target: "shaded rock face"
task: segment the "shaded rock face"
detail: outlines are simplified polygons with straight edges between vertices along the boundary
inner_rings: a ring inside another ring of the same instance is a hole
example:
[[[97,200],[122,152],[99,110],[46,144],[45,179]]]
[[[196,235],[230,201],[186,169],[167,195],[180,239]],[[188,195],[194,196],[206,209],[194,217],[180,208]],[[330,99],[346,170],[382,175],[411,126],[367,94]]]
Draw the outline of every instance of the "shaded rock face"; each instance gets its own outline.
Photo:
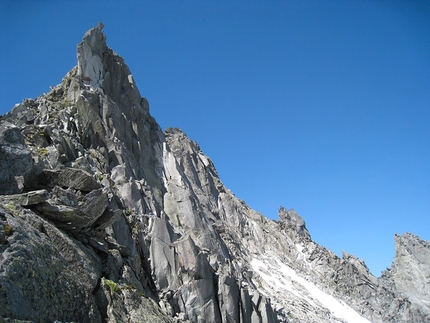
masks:
[[[279,221],[269,220],[251,208],[223,185],[212,162],[184,132],[175,128],[166,129],[163,133],[149,112],[148,102],[141,97],[125,61],[108,48],[101,24],[86,33],[77,49],[77,66],[68,73],[60,84],[47,93],[33,100],[25,100],[0,119],[0,317],[35,322],[291,322],[430,322],[429,295],[429,243],[409,234],[396,237],[396,257],[391,268],[380,278],[373,277],[362,260],[345,252],[341,258],[311,240],[303,219],[292,209],[279,208]]]
[[[25,145],[24,138],[19,129],[14,125],[7,122],[0,123],[0,194],[10,194],[22,192],[25,183],[29,181],[33,172],[34,164],[30,150]]]

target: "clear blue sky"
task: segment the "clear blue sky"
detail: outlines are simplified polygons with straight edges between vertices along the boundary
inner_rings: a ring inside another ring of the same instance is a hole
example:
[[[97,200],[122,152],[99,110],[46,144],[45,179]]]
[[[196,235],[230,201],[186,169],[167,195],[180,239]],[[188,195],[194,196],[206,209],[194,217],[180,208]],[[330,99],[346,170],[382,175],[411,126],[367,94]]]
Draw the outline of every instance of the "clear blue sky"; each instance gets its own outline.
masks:
[[[126,59],[142,95],[149,100],[152,114],[163,128],[170,126],[179,127],[200,144],[203,151],[212,158],[224,184],[253,208],[276,220],[279,205],[294,209],[304,218],[313,239],[341,256],[342,249],[362,258],[376,275],[391,264],[394,253],[393,233],[412,232],[430,241],[430,1],[340,1],[10,1],[2,0],[0,4],[0,115],[8,111],[25,97],[35,97],[57,84],[76,63],[76,46],[86,31],[101,21],[105,24],[108,45]]]

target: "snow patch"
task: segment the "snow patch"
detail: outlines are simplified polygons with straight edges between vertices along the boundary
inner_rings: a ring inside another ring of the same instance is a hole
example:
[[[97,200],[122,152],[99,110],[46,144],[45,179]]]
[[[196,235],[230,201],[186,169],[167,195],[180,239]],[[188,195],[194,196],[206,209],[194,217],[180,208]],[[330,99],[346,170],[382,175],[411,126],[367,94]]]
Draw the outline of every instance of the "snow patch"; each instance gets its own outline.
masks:
[[[334,317],[344,320],[349,323],[372,323],[361,316],[354,310],[342,301],[338,300],[320,289],[312,283],[299,276],[293,269],[281,262],[278,258],[273,256],[267,259],[261,260],[254,258],[252,261],[253,270],[258,273],[270,289],[274,290],[279,293],[292,293],[309,304],[314,307],[320,307],[322,306],[330,311]]]
[[[313,265],[307,260],[307,256],[304,252],[305,247],[302,245],[297,243],[296,245],[295,243],[296,250],[297,248],[298,254],[297,259],[303,263],[304,263],[311,269],[313,269]]]

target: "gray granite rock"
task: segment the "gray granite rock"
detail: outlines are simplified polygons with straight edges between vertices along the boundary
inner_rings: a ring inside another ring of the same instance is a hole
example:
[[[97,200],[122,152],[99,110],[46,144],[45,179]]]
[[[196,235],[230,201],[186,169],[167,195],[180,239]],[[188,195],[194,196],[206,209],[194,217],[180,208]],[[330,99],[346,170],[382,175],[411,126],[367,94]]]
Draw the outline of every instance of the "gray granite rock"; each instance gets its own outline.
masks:
[[[8,122],[2,122],[0,125],[0,194],[14,194],[22,192],[27,182],[31,181],[34,174],[34,164],[31,153],[27,146],[25,145],[24,138],[18,127]]]
[[[278,215],[281,221],[285,223],[288,228],[292,229],[298,233],[301,237],[306,237],[310,238],[310,236],[308,230],[307,230],[305,222],[301,216],[293,209],[288,210],[288,212],[282,205],[278,211]]]
[[[84,170],[71,168],[63,168],[65,169],[53,170],[44,170],[40,176],[40,181],[44,183],[48,183],[51,185],[56,185],[65,188],[71,188],[82,191],[86,192],[90,192],[98,189],[102,186],[95,180],[93,176]]]
[[[418,322],[423,319],[423,312],[427,313],[425,322],[430,321],[430,307],[429,303],[430,287],[430,242],[423,240],[417,236],[409,233],[399,235],[396,234],[394,238],[396,251],[394,260],[392,266],[383,273],[381,280],[392,287],[398,293],[399,297],[392,306],[396,308],[407,308],[403,313],[403,317],[410,322]]]
[[[23,320],[42,321],[48,322],[57,319],[63,321],[100,322],[100,316],[92,293],[96,288],[101,272],[101,262],[93,251],[28,210],[23,210],[17,215],[12,215],[9,210],[0,208],[0,217],[3,222],[3,227],[7,228],[6,237],[1,246],[0,286],[1,291],[0,304],[0,316]]]

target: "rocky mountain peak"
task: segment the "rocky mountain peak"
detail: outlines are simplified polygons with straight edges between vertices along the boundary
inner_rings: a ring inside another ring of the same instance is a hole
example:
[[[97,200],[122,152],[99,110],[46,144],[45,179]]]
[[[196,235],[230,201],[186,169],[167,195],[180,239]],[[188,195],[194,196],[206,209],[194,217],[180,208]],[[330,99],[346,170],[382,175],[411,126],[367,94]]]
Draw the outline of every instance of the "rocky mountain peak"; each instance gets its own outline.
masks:
[[[94,92],[98,91],[109,97],[123,108],[133,107],[140,104],[143,109],[148,110],[148,104],[144,102],[140,103],[141,97],[131,73],[123,58],[119,56],[111,49],[106,44],[106,37],[103,31],[103,24],[99,23],[99,25],[87,31],[83,37],[82,42],[77,45],[77,69],[76,76],[80,82],[78,88],[82,88]],[[69,93],[69,98],[71,99],[79,97],[79,93]],[[70,88],[75,88],[75,85]]]
[[[86,32],[81,43],[77,46],[78,70],[78,74],[83,80],[87,81],[94,86],[99,86],[104,79],[105,75],[104,58],[104,54],[107,48],[106,41],[106,36],[104,35],[102,27],[100,25],[94,28],[93,28]]]
[[[0,317],[6,321],[53,322],[227,322],[231,323],[318,322],[430,322],[429,295],[429,243],[409,234],[396,237],[396,255],[392,267],[380,278],[373,277],[361,259],[346,253],[340,258],[311,239],[303,219],[294,209],[279,208],[279,221],[271,220],[251,208],[224,186],[211,159],[205,155],[199,145],[178,128],[169,128],[163,133],[150,113],[148,101],[141,97],[130,72],[123,59],[107,46],[103,26],[99,25],[85,34],[77,50],[78,65],[63,78],[63,82],[37,98],[24,100],[0,119]]]
[[[280,208],[278,212],[279,219],[286,224],[288,228],[295,230],[300,236],[310,238],[309,232],[308,231],[306,227],[305,221],[303,219],[294,209],[287,210],[282,206],[280,206]]]

